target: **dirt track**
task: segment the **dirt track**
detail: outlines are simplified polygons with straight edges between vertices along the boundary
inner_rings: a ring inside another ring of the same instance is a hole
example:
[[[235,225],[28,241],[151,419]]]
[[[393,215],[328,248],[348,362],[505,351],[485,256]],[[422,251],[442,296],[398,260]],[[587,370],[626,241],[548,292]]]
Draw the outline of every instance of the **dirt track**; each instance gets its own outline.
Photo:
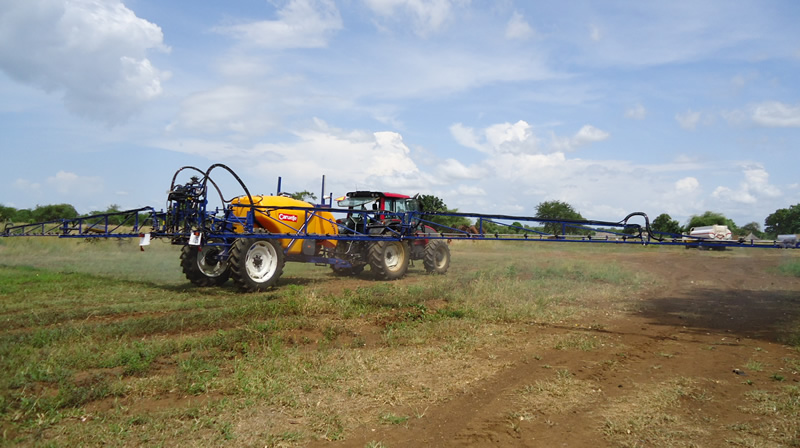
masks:
[[[800,279],[776,274],[774,270],[781,260],[798,254],[775,250],[740,249],[723,253],[702,252],[658,254],[633,251],[615,256],[626,268],[649,271],[660,277],[659,287],[640,296],[620,298],[625,304],[623,311],[605,313],[599,307],[588,322],[557,325],[530,324],[515,331],[516,344],[486,356],[505,364],[493,377],[466,386],[461,393],[431,407],[402,425],[367,424],[349,433],[344,441],[318,442],[312,446],[362,447],[379,442],[386,447],[437,446],[456,447],[501,446],[535,447],[564,446],[800,446],[800,424],[796,418],[800,400],[800,356],[798,352],[800,328]],[[601,342],[589,350],[555,348],[550,340],[585,336]]]

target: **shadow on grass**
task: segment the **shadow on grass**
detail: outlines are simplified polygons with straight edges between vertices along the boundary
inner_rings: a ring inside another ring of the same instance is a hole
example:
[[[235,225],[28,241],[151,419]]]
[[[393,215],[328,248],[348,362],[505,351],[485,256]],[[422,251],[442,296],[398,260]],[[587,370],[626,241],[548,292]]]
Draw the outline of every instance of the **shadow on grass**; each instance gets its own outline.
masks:
[[[702,334],[710,332],[727,333],[739,337],[757,339],[796,346],[800,346],[800,292],[795,290],[774,290],[770,291],[701,289],[684,292],[678,295],[650,299],[643,304],[639,315],[651,320],[656,325],[684,327],[686,331]]]

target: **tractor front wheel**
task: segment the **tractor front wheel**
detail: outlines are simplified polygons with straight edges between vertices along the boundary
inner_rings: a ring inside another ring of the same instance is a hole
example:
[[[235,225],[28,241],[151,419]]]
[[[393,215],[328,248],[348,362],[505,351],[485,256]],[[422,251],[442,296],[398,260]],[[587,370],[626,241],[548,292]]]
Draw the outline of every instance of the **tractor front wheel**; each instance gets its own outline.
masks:
[[[371,244],[369,248],[369,252],[368,256],[370,268],[376,279],[383,280],[393,280],[401,278],[405,275],[409,264],[409,251],[408,247],[404,242],[398,241],[380,241]]]
[[[282,274],[285,262],[283,250],[277,240],[252,238],[239,238],[233,243],[230,256],[231,276],[239,289],[248,292],[262,292],[275,285]]]
[[[230,271],[228,261],[218,257],[223,252],[219,247],[213,246],[191,246],[187,245],[182,248],[180,257],[182,270],[188,280],[196,286],[205,287],[219,286],[225,283],[228,279],[230,275]]]
[[[448,244],[442,240],[429,240],[425,247],[423,262],[426,272],[430,274],[444,274],[448,271],[450,263],[450,250]]]

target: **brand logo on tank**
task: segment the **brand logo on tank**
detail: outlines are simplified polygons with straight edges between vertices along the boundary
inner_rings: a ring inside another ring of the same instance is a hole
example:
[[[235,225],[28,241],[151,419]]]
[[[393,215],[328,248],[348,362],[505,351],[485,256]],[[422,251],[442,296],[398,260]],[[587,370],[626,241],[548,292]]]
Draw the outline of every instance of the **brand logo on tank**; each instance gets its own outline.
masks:
[[[296,215],[280,213],[278,216],[280,220],[287,221],[296,222],[298,221],[298,217]]]

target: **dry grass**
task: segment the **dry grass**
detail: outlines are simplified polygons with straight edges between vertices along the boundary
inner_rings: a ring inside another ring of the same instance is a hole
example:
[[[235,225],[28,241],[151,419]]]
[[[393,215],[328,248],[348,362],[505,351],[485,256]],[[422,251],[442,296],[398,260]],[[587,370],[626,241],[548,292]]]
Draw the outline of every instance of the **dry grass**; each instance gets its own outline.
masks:
[[[508,368],[544,352],[602,363],[611,372],[622,344],[602,331],[604,323],[636,306],[628,299],[658,286],[658,280],[602,258],[630,248],[562,246],[506,243],[454,244],[451,271],[447,276],[427,276],[419,265],[401,282],[377,282],[364,278],[337,278],[327,268],[289,264],[280,287],[265,294],[238,294],[230,287],[203,289],[193,287],[181,277],[176,247],[155,244],[141,254],[135,244],[33,239],[0,239],[0,317],[4,325],[0,338],[0,423],[4,444],[61,445],[303,446],[313,441],[346,439],[358,426],[404,427],[427,415],[428,410],[483,385]],[[597,383],[577,370],[557,365],[541,368],[550,358],[535,363],[536,375],[511,392],[511,417],[534,421],[540,415],[562,416],[595,405],[603,410],[594,416],[610,444],[617,446],[690,446],[693,438],[706,436],[701,422],[692,418],[691,407],[710,398],[698,379],[684,378],[661,382],[616,400],[607,400]],[[789,386],[779,392],[754,390],[741,407],[746,414],[765,417],[784,435],[769,438],[769,424],[741,426],[735,432],[743,444],[749,441],[793,443],[790,423],[797,420],[797,391]],[[784,375],[799,363],[792,357],[782,366],[762,364],[765,375],[780,367]],[[531,340],[531,328],[553,328]],[[665,363],[678,355],[657,355]],[[367,446],[389,446],[378,439]],[[762,362],[754,355],[747,368]]]
[[[617,446],[629,447],[646,446],[668,446],[672,447],[687,446],[696,446],[696,441],[704,436],[705,432],[703,425],[686,417],[686,407],[692,407],[691,402],[704,393],[693,379],[679,378],[661,384],[651,385],[645,390],[639,390],[632,396],[627,396],[604,408],[604,430],[609,440]]]
[[[186,445],[229,442],[239,445],[281,446],[316,439],[338,440],[351,428],[366,423],[398,424],[492,376],[505,365],[501,359],[485,359],[477,353],[502,351],[515,335],[516,324],[561,322],[586,313],[580,297],[592,288],[595,300],[643,287],[645,276],[622,276],[619,266],[548,259],[549,248],[476,245],[455,246],[450,276],[428,276],[412,271],[406,283],[379,283],[368,280],[333,278],[328,270],[306,265],[288,265],[282,287],[263,295],[240,295],[231,288],[197,289],[181,279],[177,248],[157,243],[141,253],[133,242],[30,239],[0,239],[4,267],[0,267],[0,289],[6,297],[0,309],[6,325],[0,339],[5,377],[0,413],[5,441],[69,444],[159,444],[179,440]]]

